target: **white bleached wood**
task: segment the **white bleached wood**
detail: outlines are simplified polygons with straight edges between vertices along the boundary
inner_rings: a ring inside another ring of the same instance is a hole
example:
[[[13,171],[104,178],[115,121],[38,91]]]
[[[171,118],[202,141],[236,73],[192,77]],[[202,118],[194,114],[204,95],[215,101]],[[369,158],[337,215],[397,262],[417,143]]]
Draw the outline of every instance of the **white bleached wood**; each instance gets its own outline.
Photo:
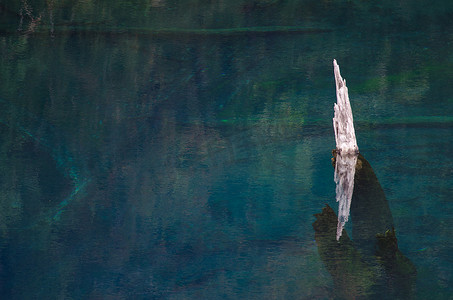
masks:
[[[349,153],[357,153],[358,149],[353,122],[353,117],[348,94],[348,89],[346,85],[346,81],[341,76],[339,67],[335,59],[333,60],[334,69],[334,73],[336,85],[336,92],[337,102],[334,106],[334,115],[333,122],[336,144],[336,151],[342,154]]]
[[[338,209],[338,221],[336,238],[338,241],[341,236],[345,224],[348,220],[354,187],[355,166],[357,162],[358,154],[346,154],[344,155],[336,154],[334,180],[336,184],[336,200],[339,206]]]
[[[358,154],[358,149],[353,122],[353,118],[352,111],[349,100],[348,91],[345,80],[341,76],[339,67],[335,59],[333,62],[334,68],[334,73],[336,85],[336,92],[337,102],[334,106],[334,115],[333,122],[336,144],[336,154],[334,180],[336,184],[336,200],[339,204],[338,213],[338,221],[336,239],[340,239],[345,224],[348,220],[354,187],[355,166],[356,166]]]

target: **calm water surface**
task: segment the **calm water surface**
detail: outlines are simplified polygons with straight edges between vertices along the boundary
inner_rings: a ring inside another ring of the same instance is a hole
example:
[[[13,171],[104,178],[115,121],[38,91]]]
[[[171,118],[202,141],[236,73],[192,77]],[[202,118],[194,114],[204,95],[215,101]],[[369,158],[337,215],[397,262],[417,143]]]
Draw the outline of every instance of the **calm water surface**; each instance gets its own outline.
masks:
[[[230,4],[195,4],[155,1],[135,6],[126,1],[113,1],[112,6],[86,3],[57,5],[52,1],[23,4],[0,2],[0,273],[1,299],[334,299],[339,292],[318,253],[312,224],[326,202],[336,210],[331,151],[336,145],[331,124],[335,94],[332,60],[336,58],[348,83],[360,151],[370,162],[384,190],[393,216],[400,250],[412,261],[417,270],[415,298],[451,299],[453,292],[453,163],[451,157],[453,150],[453,38],[452,5],[441,2],[427,7],[425,2],[373,5],[360,2],[298,3],[294,1],[234,1]],[[345,228],[350,236],[352,223]]]

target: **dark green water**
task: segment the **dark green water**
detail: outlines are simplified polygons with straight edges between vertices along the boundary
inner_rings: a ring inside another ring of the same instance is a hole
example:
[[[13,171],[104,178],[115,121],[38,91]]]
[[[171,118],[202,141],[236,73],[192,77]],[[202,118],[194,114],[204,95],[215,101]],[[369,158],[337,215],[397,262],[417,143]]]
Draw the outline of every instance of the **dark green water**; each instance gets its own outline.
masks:
[[[400,249],[417,267],[416,299],[453,299],[453,159],[453,5],[446,1],[382,1],[377,4],[361,1],[242,1],[220,2],[151,0],[134,3],[127,1],[0,1],[0,290],[2,299],[325,299],[337,297],[337,289],[319,256],[312,224],[326,202],[336,209],[331,151],[335,146],[332,122],[335,91],[332,62],[335,57],[348,84],[360,151],[372,165],[387,198],[393,217]]]

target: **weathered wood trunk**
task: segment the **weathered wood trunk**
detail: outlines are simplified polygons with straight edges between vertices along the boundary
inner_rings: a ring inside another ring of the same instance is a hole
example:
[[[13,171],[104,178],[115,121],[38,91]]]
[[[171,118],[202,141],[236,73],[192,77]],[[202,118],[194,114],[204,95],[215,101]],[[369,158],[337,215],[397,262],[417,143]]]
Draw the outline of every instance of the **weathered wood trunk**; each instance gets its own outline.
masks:
[[[354,185],[355,168],[357,160],[358,150],[353,122],[353,118],[352,111],[349,100],[348,91],[345,80],[341,76],[339,67],[335,59],[333,62],[334,68],[334,74],[336,85],[336,92],[337,102],[334,106],[334,115],[333,122],[336,144],[334,180],[336,184],[336,200],[339,204],[338,213],[338,219],[336,239],[339,240],[346,222],[348,221]]]
[[[335,106],[335,116],[333,120],[336,140],[336,148],[333,152],[333,163],[335,167],[336,198],[339,203],[338,218],[327,204],[320,214],[315,214],[316,220],[313,224],[319,254],[332,277],[335,287],[335,297],[343,299],[395,299],[412,298],[416,279],[416,269],[410,260],[401,253],[398,246],[391,212],[383,190],[371,166],[365,158],[359,154],[354,131],[352,113],[345,81],[341,77],[338,65],[334,59],[334,71],[336,83],[337,99]],[[351,209],[353,240],[351,240],[343,228],[348,218]]]
[[[358,148],[355,133],[353,122],[353,117],[348,94],[348,89],[346,85],[346,81],[341,76],[339,67],[335,59],[333,62],[334,68],[334,73],[336,85],[336,92],[337,102],[334,106],[334,113],[333,124],[335,136],[337,152],[341,154],[349,153],[354,154],[358,152]]]

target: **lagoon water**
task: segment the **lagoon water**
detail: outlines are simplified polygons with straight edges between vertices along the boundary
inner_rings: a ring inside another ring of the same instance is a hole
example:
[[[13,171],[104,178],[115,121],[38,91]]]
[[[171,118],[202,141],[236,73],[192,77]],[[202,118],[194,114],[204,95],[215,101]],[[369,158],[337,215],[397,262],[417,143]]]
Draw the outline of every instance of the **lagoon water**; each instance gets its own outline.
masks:
[[[332,123],[335,88],[332,62],[335,57],[348,84],[359,149],[373,167],[386,196],[394,220],[399,248],[417,267],[415,299],[450,299],[453,292],[453,99],[453,5],[446,1],[384,1],[380,5],[359,1],[255,1],[212,2],[152,0],[133,5],[128,1],[81,1],[76,4],[69,1],[0,1],[0,290],[2,299],[334,299],[338,291],[319,255],[312,224],[326,203],[337,209],[331,151],[335,146]],[[351,237],[351,221],[345,227]]]

